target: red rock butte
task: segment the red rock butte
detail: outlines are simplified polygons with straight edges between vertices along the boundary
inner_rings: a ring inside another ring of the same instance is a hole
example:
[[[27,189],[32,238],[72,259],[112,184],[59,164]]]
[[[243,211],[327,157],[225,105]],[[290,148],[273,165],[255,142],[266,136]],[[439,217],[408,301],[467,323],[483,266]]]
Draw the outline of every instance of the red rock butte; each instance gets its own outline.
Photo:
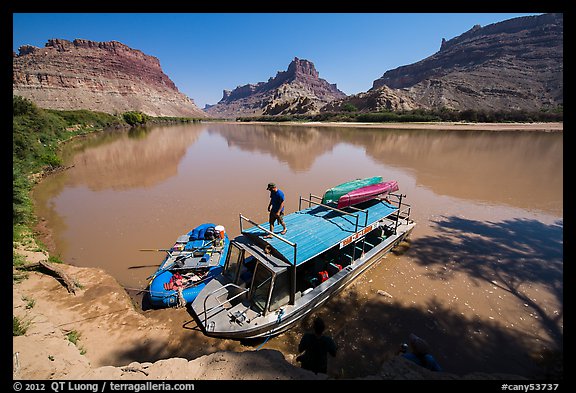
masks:
[[[317,113],[323,106],[334,100],[343,98],[347,95],[339,90],[335,84],[331,84],[320,77],[313,63],[307,60],[295,57],[288,67],[286,71],[280,71],[266,82],[239,86],[233,90],[224,90],[222,99],[215,105],[205,108],[206,112],[217,117],[255,116],[266,115],[285,115]]]
[[[13,94],[28,98],[42,108],[65,110],[85,109],[115,114],[130,111],[140,111],[152,116],[168,116],[202,118],[207,117],[206,113],[197,107],[194,101],[179,91],[173,81],[163,72],[158,59],[116,41],[100,42],[78,39],[71,41],[60,39],[50,39],[43,48],[26,45],[19,48],[19,53],[13,55]]]

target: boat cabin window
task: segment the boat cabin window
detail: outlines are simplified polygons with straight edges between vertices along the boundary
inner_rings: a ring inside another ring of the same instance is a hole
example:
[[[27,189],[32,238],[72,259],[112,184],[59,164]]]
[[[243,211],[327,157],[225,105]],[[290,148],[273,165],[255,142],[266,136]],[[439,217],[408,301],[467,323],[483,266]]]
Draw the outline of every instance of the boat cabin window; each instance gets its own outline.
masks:
[[[274,311],[279,308],[288,303],[290,299],[290,279],[289,270],[284,271],[276,275],[273,286],[272,294],[269,309],[269,311]]]
[[[273,276],[273,273],[263,265],[261,263],[257,263],[255,269],[251,287],[250,298],[252,299],[252,303],[256,311],[265,315]]]
[[[244,260],[244,251],[232,243],[230,245],[224,272],[224,275],[228,277],[232,282],[236,282],[239,268]]]
[[[274,311],[288,303],[290,299],[290,289],[291,287],[289,271],[287,270],[275,274],[270,270],[260,263],[256,263],[251,290],[251,297],[255,310],[264,314],[268,311]]]

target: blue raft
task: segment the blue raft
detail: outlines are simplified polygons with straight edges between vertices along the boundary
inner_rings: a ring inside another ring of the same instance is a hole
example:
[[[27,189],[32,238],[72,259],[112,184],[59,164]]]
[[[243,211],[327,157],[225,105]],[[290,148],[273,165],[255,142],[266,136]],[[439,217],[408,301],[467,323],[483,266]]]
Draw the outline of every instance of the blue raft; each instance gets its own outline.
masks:
[[[221,274],[230,242],[223,226],[210,223],[205,223],[193,229],[186,234],[179,237],[172,248],[165,250],[167,254],[157,271],[152,275],[149,284],[147,294],[150,305],[155,308],[165,308],[177,306],[184,306],[193,301],[209,280]]]

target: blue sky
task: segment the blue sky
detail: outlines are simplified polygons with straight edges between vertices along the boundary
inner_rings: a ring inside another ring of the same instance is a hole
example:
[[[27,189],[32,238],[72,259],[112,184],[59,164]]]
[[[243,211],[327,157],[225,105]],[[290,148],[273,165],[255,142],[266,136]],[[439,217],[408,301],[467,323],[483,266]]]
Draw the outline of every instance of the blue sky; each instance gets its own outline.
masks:
[[[385,71],[416,62],[433,54],[439,50],[442,38],[448,40],[461,34],[478,24],[482,26],[517,17],[537,14],[517,13],[267,13],[13,13],[13,49],[16,53],[21,45],[44,46],[48,39],[57,38],[72,40],[77,38],[98,41],[118,41],[159,59],[162,69],[183,93],[193,99],[199,107],[219,102],[224,89],[230,90],[241,85],[266,81],[280,71],[285,71],[294,57],[312,61],[322,78],[337,85],[340,90],[349,95],[369,90],[374,80],[382,76]]]

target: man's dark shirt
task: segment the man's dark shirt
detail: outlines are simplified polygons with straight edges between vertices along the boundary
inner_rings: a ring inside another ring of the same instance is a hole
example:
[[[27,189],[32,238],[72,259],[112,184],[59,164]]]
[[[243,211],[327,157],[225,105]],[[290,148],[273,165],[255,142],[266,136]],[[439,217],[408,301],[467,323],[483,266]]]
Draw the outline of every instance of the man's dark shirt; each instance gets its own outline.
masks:
[[[310,333],[305,333],[301,340],[298,348],[299,352],[306,351],[300,358],[302,368],[318,373],[327,373],[327,355],[330,354],[334,357],[336,355],[337,347],[332,338],[325,336],[318,337],[316,334]]]

